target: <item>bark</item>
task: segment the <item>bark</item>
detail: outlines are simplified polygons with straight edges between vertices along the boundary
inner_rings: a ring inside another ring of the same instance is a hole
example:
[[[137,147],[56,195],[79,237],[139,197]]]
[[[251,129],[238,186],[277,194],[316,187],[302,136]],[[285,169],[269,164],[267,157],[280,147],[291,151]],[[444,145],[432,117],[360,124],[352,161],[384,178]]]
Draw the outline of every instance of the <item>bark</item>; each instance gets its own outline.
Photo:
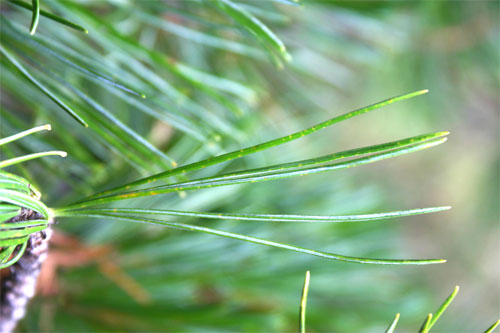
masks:
[[[20,320],[24,317],[29,300],[34,296],[36,288],[37,279],[41,269],[42,264],[46,258],[48,250],[48,246],[52,231],[50,226],[46,229],[31,235],[25,252],[18,262],[9,267],[10,271],[10,275],[4,278],[0,283],[0,333],[9,333],[13,331]],[[45,219],[40,214],[31,210],[23,208],[20,214],[5,223],[39,219]]]

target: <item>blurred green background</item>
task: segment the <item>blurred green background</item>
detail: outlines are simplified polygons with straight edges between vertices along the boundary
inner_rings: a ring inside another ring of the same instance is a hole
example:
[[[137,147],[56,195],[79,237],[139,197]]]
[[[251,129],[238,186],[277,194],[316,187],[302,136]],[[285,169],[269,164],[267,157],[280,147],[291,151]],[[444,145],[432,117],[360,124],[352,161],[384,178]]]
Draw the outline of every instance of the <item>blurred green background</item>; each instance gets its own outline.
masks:
[[[248,2],[246,8],[264,21],[284,41],[293,60],[280,69],[265,57],[245,51],[241,54],[201,43],[192,35],[134,14],[142,10],[160,19],[229,40],[241,38],[205,4],[196,2],[122,1],[73,3],[86,8],[97,18],[144,45],[208,73],[240,82],[253,91],[235,103],[242,115],[229,114],[220,103],[203,95],[197,88],[176,86],[181,92],[223,120],[200,119],[201,127],[214,125],[217,140],[195,140],[172,126],[135,111],[133,105],[117,99],[96,85],[63,70],[62,74],[140,133],[182,163],[281,136],[351,110],[398,94],[428,88],[429,94],[342,123],[307,138],[244,160],[236,167],[254,167],[309,157],[430,132],[449,130],[451,134],[446,145],[374,165],[296,179],[214,189],[155,197],[134,202],[134,207],[258,213],[327,214],[362,213],[445,205],[454,206],[450,211],[377,223],[311,225],[189,221],[195,223],[301,246],[350,255],[393,258],[447,258],[446,264],[416,267],[369,266],[346,264],[211,236],[105,221],[62,220],[55,228],[77,238],[87,250],[99,245],[112,245],[112,252],[104,256],[111,266],[90,259],[72,267],[58,267],[56,292],[37,296],[19,330],[68,332],[95,331],[280,332],[297,330],[299,301],[305,270],[312,271],[306,324],[309,332],[379,332],[385,330],[397,312],[402,313],[398,332],[416,331],[427,314],[433,311],[458,284],[462,291],[434,328],[435,332],[476,332],[485,330],[500,314],[499,163],[500,6],[498,1],[438,1],[404,2],[304,1],[300,7],[268,1]],[[29,86],[21,97],[12,92],[18,83],[2,69],[2,99],[3,111],[2,130],[9,135],[14,128],[47,122],[55,124],[48,142],[55,148],[74,145],[73,161],[33,163],[24,170],[44,189],[45,203],[57,207],[94,191],[140,177],[118,155],[110,158],[99,144],[91,145],[92,164],[80,144],[93,139],[61,112],[36,110],[57,107]],[[91,45],[101,60],[116,75],[141,69],[121,58],[125,49],[113,51],[94,41],[108,32],[96,22],[81,46]],[[162,101],[162,92],[132,79],[125,81],[144,89],[159,109],[174,107],[182,101]],[[50,21],[40,21],[40,31],[65,43],[75,32],[50,29]],[[2,11],[13,21],[28,25],[30,13],[6,6]],[[16,146],[15,154],[44,145]],[[78,144],[65,142],[73,134]]]

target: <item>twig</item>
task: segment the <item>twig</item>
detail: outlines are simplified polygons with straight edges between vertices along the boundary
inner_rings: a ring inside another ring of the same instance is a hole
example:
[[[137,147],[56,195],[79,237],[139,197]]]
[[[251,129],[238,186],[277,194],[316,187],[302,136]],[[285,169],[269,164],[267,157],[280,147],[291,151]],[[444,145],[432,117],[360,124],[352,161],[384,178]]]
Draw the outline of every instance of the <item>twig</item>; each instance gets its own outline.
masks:
[[[49,240],[52,234],[50,226],[44,230],[31,234],[28,245],[24,254],[18,262],[9,267],[10,271],[10,275],[1,281],[0,298],[0,333],[9,333],[13,331],[19,320],[23,318],[26,312],[26,308],[29,301],[35,294],[37,280],[41,267],[47,256]],[[43,216],[32,210],[23,208],[19,214],[6,222],[17,222],[30,220],[43,219]]]

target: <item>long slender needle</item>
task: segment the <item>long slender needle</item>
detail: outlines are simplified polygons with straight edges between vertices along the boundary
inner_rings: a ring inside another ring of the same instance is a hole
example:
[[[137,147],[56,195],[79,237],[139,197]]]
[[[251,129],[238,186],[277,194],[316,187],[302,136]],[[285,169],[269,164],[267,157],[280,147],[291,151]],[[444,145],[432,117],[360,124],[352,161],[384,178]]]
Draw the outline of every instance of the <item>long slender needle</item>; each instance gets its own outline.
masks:
[[[200,232],[239,240],[267,246],[289,250],[333,260],[353,263],[368,264],[403,265],[422,265],[443,263],[447,261],[443,259],[378,259],[355,257],[348,256],[325,252],[314,250],[258,238],[199,226],[167,221],[163,221],[154,219],[116,214],[88,214],[86,215],[76,215],[72,217],[88,218],[91,217],[105,219],[112,219],[143,223],[154,224],[177,229]]]
[[[0,146],[19,139],[31,134],[41,131],[45,130],[49,131],[51,130],[51,126],[50,124],[46,124],[41,126],[35,127],[25,131],[3,138],[0,139]]]
[[[35,34],[36,29],[38,25],[40,14],[40,5],[39,0],[32,0],[32,19],[30,27],[30,34],[33,35]]]
[[[428,333],[429,331],[429,325],[431,321],[433,316],[432,313],[429,313],[421,327],[419,331],[419,333]]]
[[[299,328],[299,332],[301,333],[305,333],[306,331],[305,325],[306,321],[306,310],[308,293],[309,289],[310,277],[310,271],[307,271],[305,276],[304,285],[302,290],[302,294],[300,303],[300,307]]]
[[[2,161],[0,161],[0,168],[4,168],[9,166],[23,162],[41,157],[48,156],[57,156],[66,157],[67,153],[63,151],[47,151],[49,152],[44,152],[31,154],[18,157]]]
[[[372,221],[409,216],[438,212],[450,209],[452,207],[446,206],[441,207],[433,207],[387,212],[369,214],[347,215],[326,215],[322,216],[314,215],[295,215],[273,214],[243,214],[199,212],[191,211],[162,210],[152,209],[116,208],[101,208],[81,209],[67,210],[55,209],[56,216],[70,216],[90,214],[103,213],[133,214],[138,215],[153,215],[166,216],[187,217],[228,220],[247,221],[282,222],[308,222],[312,223],[316,222],[320,223],[337,222],[357,222]]]
[[[400,317],[400,313],[397,313],[393,321],[386,331],[384,332],[387,333],[393,333],[396,326],[398,322]]]
[[[500,319],[498,320],[489,327],[484,333],[491,333],[499,324],[500,326]]]
[[[41,16],[47,17],[47,18],[67,26],[76,30],[81,31],[85,33],[89,33],[87,29],[65,19],[43,10],[40,10],[39,12]],[[33,10],[33,6],[29,4],[22,1],[16,0],[10,0],[9,2],[16,5],[29,10]]]
[[[58,98],[41,83],[32,76],[12,55],[7,52],[1,44],[0,47],[0,53],[27,79],[36,86],[46,95],[51,99],[65,111],[76,120],[81,124],[86,127],[88,127],[88,124],[74,111]]]
[[[453,300],[458,293],[460,288],[457,284],[453,291],[448,297],[440,306],[433,316],[433,317],[429,324],[429,329],[432,328],[432,327],[441,316]]]

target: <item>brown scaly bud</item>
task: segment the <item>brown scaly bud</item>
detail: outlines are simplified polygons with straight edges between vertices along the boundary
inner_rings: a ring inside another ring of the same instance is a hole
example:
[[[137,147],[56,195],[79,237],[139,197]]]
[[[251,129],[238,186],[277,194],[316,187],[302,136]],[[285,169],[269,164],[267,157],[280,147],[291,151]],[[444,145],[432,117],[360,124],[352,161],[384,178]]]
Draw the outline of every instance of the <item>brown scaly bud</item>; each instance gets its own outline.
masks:
[[[26,308],[29,301],[35,294],[37,279],[41,269],[42,264],[47,256],[49,241],[52,234],[50,223],[47,228],[41,231],[31,234],[25,252],[18,262],[9,267],[10,271],[10,275],[4,278],[0,282],[0,333],[9,333],[13,331],[19,320],[23,318],[26,312]],[[40,219],[44,219],[44,217],[35,211],[23,208],[20,214],[6,221],[6,223]]]

